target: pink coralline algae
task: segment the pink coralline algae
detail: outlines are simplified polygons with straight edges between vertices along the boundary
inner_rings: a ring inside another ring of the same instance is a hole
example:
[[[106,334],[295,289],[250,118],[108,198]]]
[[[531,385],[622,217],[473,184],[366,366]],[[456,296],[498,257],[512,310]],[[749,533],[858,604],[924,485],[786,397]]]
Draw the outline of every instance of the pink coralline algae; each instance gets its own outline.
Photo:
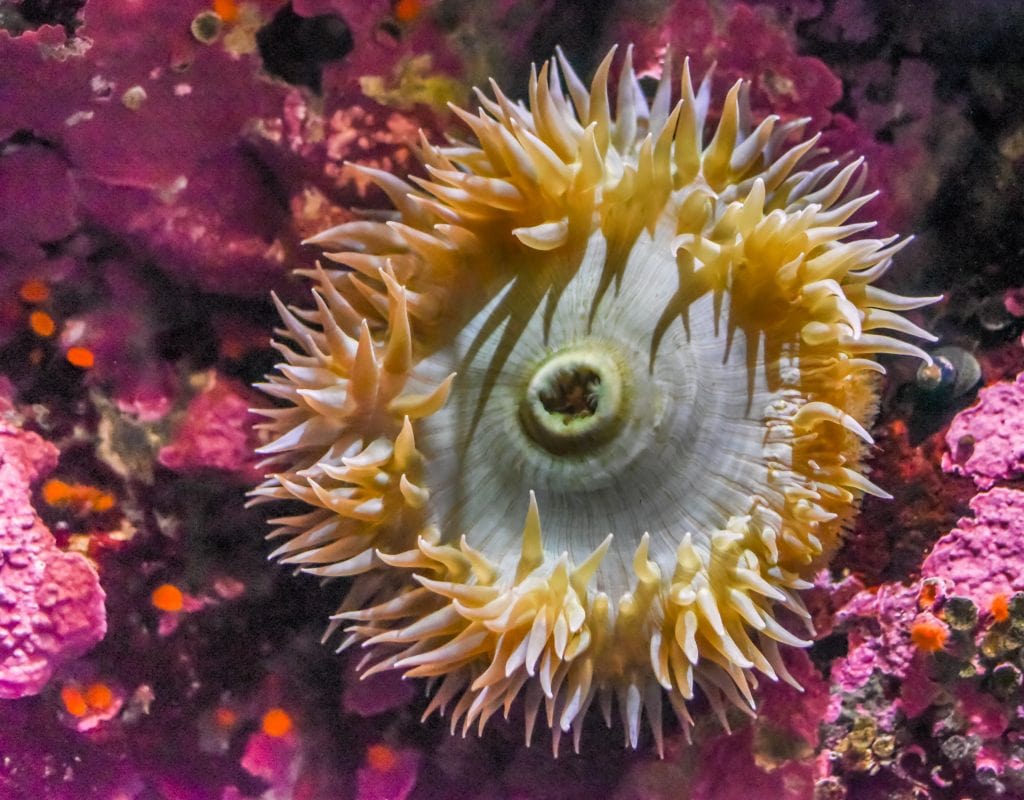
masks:
[[[29,146],[14,149],[0,158],[0,207],[5,211],[0,217],[0,251],[10,260],[37,261],[46,257],[41,244],[59,240],[67,236],[75,229],[77,222],[72,194],[73,182],[63,159],[53,151],[39,146]],[[46,214],[37,213],[40,206],[48,209]],[[24,203],[25,197],[33,197],[34,203]]]
[[[833,683],[850,692],[859,688],[876,672],[904,679],[922,653],[911,641],[910,632],[915,622],[931,620],[930,607],[939,607],[943,598],[954,596],[968,597],[982,607],[988,607],[993,597],[1024,590],[1024,492],[1010,489],[993,489],[974,498],[969,505],[975,516],[962,518],[953,530],[937,542],[921,567],[921,579],[910,585],[885,584],[860,591],[839,610],[837,623],[846,627],[849,645],[848,655],[833,665]]]
[[[957,527],[937,542],[934,548],[922,565],[922,576],[927,577],[940,577],[952,583],[952,594],[968,597],[985,609],[996,595],[1007,595],[1024,590],[1024,491],[1005,488],[995,488],[973,498],[969,505],[975,517],[961,519]]]
[[[84,10],[85,23],[76,37],[69,37],[58,27],[46,25],[15,37],[0,29],[0,55],[11,76],[0,84],[0,139],[22,130],[50,143],[75,177],[80,215],[161,256],[168,268],[189,282],[221,286],[224,270],[246,269],[252,284],[264,285],[282,269],[279,237],[287,238],[285,210],[271,201],[249,204],[244,227],[234,226],[230,211],[211,210],[207,199],[196,194],[210,191],[209,172],[243,170],[232,153],[245,124],[256,116],[273,113],[281,90],[267,82],[254,82],[258,61],[251,56],[238,57],[219,45],[203,46],[189,32],[189,21],[206,6],[197,0],[167,4],[128,4],[92,0]],[[272,197],[273,191],[257,178],[248,179],[249,201]],[[229,180],[211,187],[222,196],[235,187]]]
[[[640,57],[638,71],[653,71],[660,74],[659,57],[666,48],[677,57],[691,55],[697,75],[715,63],[715,83],[726,87],[741,78],[750,80],[751,106],[758,114],[775,113],[786,119],[808,116],[816,128],[824,127],[831,118],[831,108],[842,96],[842,83],[820,59],[797,54],[792,37],[784,27],[773,23],[768,16],[752,6],[741,3],[733,4],[719,15],[713,4],[703,0],[676,0],[666,11],[661,25],[652,28],[633,18],[623,23],[617,38],[622,41],[636,41]]]
[[[1024,474],[1024,373],[1020,373],[1015,380],[996,383],[981,390],[976,403],[956,416],[945,435],[948,451],[943,457],[942,466],[946,471],[971,477],[979,488],[988,489],[1000,481],[1016,478]]]
[[[183,419],[170,442],[158,452],[158,460],[162,465],[177,472],[193,472],[209,468],[235,474],[248,481],[259,477],[254,452],[256,444],[253,430],[254,416],[247,410],[254,404],[251,394],[235,381],[213,375],[207,385],[189,403]]]
[[[71,235],[78,225],[74,199],[74,183],[66,164],[59,154],[40,146],[0,146],[0,233],[0,258],[4,262],[0,274],[0,344],[8,342],[24,323],[24,311],[15,300],[19,286],[28,278],[52,280],[65,278],[74,272],[74,261],[65,257],[48,257],[46,247]],[[39,208],[48,209],[46,214],[37,213]],[[26,197],[34,198],[30,204],[23,201]],[[0,47],[0,63],[4,57]]]
[[[973,497],[969,507],[975,516],[962,518],[952,531],[938,540],[921,567],[921,578],[911,585],[885,584],[860,591],[837,613],[837,623],[847,629],[848,655],[833,663],[831,679],[834,688],[848,694],[859,690],[876,674],[904,681],[904,711],[912,717],[924,710],[934,698],[937,687],[928,683],[926,661],[930,654],[913,642],[912,631],[917,623],[946,626],[931,611],[940,612],[943,601],[951,597],[967,597],[984,610],[990,607],[994,598],[1024,590],[1024,492],[1000,487]],[[829,716],[834,719],[842,697],[836,694]]]
[[[932,118],[930,73],[917,62],[903,69],[898,82],[898,98],[878,109],[862,95],[858,95],[857,120],[834,110],[844,95],[844,82],[822,59],[799,52],[793,28],[800,17],[821,14],[821,6],[799,8],[800,3],[775,2],[717,4],[702,0],[677,0],[668,4],[659,25],[651,25],[642,14],[627,16],[615,30],[616,41],[636,42],[638,72],[659,76],[661,55],[667,51],[677,58],[688,55],[696,75],[714,66],[713,83],[720,92],[741,78],[750,80],[750,103],[756,117],[777,114],[785,121],[807,118],[809,132],[821,131],[821,144],[834,154],[855,153],[864,156],[871,167],[866,181],[882,192],[865,207],[865,217],[877,220],[881,235],[900,231],[920,206],[920,170],[921,154],[904,141],[918,141],[901,130],[900,142],[889,144],[889,137],[875,136],[898,110],[903,128],[911,118],[919,125],[912,133],[919,134]]]
[[[121,3],[108,0],[91,0],[81,12],[85,23],[71,36],[52,24],[15,35],[0,29],[0,60],[6,67],[0,87],[0,141],[19,133],[50,144],[50,148],[29,147],[28,152],[45,151],[48,164],[10,166],[35,179],[19,196],[44,199],[61,191],[69,178],[48,181],[43,178],[62,169],[74,180],[74,198],[64,192],[51,214],[39,215],[36,202],[4,205],[31,213],[35,223],[23,229],[46,243],[62,238],[59,231],[36,231],[42,219],[54,230],[71,216],[119,236],[143,255],[156,256],[165,272],[185,284],[236,295],[263,295],[298,258],[298,237],[290,219],[288,174],[303,171],[295,159],[270,166],[276,148],[266,133],[280,115],[287,87],[263,74],[254,32],[285,4],[279,1],[245,5],[245,13],[211,42],[200,41],[191,28],[192,22],[211,7],[202,0],[167,3]]]
[[[31,483],[56,466],[57,449],[34,433],[21,431],[9,418],[12,414],[11,404],[0,397],[0,698],[17,698],[41,692],[58,666],[85,653],[105,635],[106,625],[103,590],[89,562],[80,554],[63,552],[31,506]]]
[[[853,692],[865,685],[875,672],[901,678],[905,676],[917,651],[910,640],[910,628],[917,615],[919,587],[887,584],[863,590],[853,597],[837,615],[837,623],[846,627],[849,653],[832,665],[831,684],[845,692]]]

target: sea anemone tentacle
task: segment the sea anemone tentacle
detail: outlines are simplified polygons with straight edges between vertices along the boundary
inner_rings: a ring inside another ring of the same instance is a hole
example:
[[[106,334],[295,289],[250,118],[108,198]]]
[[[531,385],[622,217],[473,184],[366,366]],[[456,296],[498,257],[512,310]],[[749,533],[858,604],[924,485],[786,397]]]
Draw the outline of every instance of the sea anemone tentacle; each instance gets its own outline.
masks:
[[[470,136],[439,146],[420,139],[424,175],[404,178],[356,166],[391,198],[395,216],[346,222],[309,240],[324,250],[325,264],[302,274],[314,282],[312,309],[279,308],[282,363],[261,387],[281,404],[263,411],[268,475],[253,500],[297,500],[313,510],[276,519],[277,557],[323,578],[355,577],[331,627],[347,630],[342,646],[363,645],[365,673],[394,668],[437,684],[426,714],[450,710],[452,729],[479,727],[522,697],[528,741],[540,715],[552,730],[554,747],[570,731],[577,750],[587,711],[596,701],[608,719],[617,705],[628,746],[637,747],[644,716],[661,751],[664,700],[687,731],[692,721],[688,703],[700,690],[726,727],[730,707],[754,714],[758,679],[793,683],[778,646],[806,647],[814,630],[800,596],[809,575],[832,554],[862,495],[889,496],[863,473],[884,353],[931,359],[912,339],[935,339],[902,315],[937,298],[908,298],[874,287],[908,239],[870,238],[871,223],[856,220],[874,193],[863,193],[863,161],[829,161],[816,136],[799,139],[807,121],[768,117],[753,126],[745,82],[732,86],[709,138],[710,76],[694,87],[686,60],[676,102],[667,64],[651,103],[641,89],[627,48],[611,105],[608,92],[615,49],[600,63],[589,90],[561,54],[531,73],[527,105],[513,101],[494,83],[475,114],[453,106]]]

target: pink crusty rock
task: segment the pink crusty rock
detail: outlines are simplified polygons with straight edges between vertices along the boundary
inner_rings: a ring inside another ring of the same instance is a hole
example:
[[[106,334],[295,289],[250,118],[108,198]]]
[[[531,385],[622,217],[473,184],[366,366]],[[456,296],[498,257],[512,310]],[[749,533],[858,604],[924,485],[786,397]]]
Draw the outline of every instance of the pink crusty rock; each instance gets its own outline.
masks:
[[[12,699],[40,693],[58,665],[83,654],[104,637],[106,631],[105,596],[95,570],[81,554],[60,551],[52,534],[35,513],[30,501],[32,482],[56,466],[58,450],[34,433],[22,431],[11,421],[12,406],[0,391],[0,699]]]
[[[256,465],[255,449],[258,444],[252,429],[257,418],[248,409],[255,403],[252,396],[240,383],[214,374],[204,388],[191,401],[171,442],[159,451],[158,460],[162,465],[177,472],[187,473],[211,469],[219,470],[241,476],[248,481],[258,480],[262,474]]]
[[[933,581],[942,597],[967,596],[983,609],[989,608],[994,597],[1024,590],[1024,491],[999,487],[975,496],[969,503],[974,516],[961,518],[956,527],[936,542],[931,552],[921,565],[921,579],[908,586],[896,583],[888,583],[860,591],[838,611],[835,622],[847,629],[849,653],[832,664],[833,701],[826,719],[835,720],[844,694],[856,692],[877,672],[903,680],[902,710],[911,717],[921,713],[934,698],[936,688],[926,683],[923,656],[910,639],[911,626],[922,614],[922,590],[925,581]]]
[[[957,415],[952,422],[946,435],[948,451],[943,457],[942,466],[945,471],[971,477],[979,488],[988,489],[1000,481],[1020,477],[1024,472],[1024,372],[1011,381],[997,383],[980,390],[977,402]]]
[[[952,594],[968,597],[986,609],[995,595],[1024,591],[1024,491],[998,487],[977,495],[969,502],[974,518],[962,518],[952,531],[937,542],[921,568],[922,578],[941,577],[953,583]]]
[[[910,586],[893,583],[863,590],[853,597],[836,615],[836,622],[846,628],[848,640],[848,654],[832,663],[831,679],[832,687],[846,693],[854,692],[863,687],[876,671],[902,679],[911,667],[916,650],[910,640],[909,629],[918,613],[918,597],[921,589],[917,584]]]

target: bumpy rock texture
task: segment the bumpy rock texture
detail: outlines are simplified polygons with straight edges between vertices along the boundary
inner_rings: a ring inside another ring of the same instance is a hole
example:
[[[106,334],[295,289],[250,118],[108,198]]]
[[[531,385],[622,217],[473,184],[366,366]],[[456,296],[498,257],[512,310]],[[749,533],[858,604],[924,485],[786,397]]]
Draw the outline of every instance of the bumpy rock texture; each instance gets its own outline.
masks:
[[[922,577],[940,579],[951,583],[950,594],[967,597],[980,606],[987,606],[994,597],[1024,591],[1024,491],[998,487],[979,494],[969,502],[973,517],[962,518],[957,527],[938,541],[921,566]]]
[[[948,451],[943,457],[942,466],[946,471],[971,477],[979,488],[988,489],[1000,481],[1017,478],[1024,474],[1024,372],[1014,380],[996,383],[981,390],[976,403],[956,416],[945,435]]]
[[[56,668],[90,650],[106,633],[105,599],[95,570],[81,554],[60,551],[53,536],[36,513],[31,502],[32,484],[55,467],[58,455],[57,448],[41,439],[37,434],[20,430],[13,422],[13,407],[0,395],[0,698],[17,698],[41,692]]]
[[[157,458],[160,464],[178,472],[200,472],[204,470],[218,470],[239,475],[242,480],[250,480],[258,474],[254,452],[256,442],[252,427],[256,417],[247,411],[253,403],[253,396],[236,382],[210,375],[206,384],[190,402],[170,442],[160,449]]]

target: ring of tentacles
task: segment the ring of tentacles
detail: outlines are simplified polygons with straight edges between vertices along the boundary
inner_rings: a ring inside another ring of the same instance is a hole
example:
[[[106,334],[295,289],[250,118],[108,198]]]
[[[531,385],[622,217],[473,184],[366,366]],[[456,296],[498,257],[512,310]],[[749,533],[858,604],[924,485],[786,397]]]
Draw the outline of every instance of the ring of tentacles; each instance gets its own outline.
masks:
[[[616,705],[629,744],[636,748],[645,716],[660,750],[664,702],[689,726],[689,701],[700,691],[723,720],[730,704],[753,713],[758,679],[792,681],[778,646],[805,647],[813,630],[800,594],[811,571],[828,559],[863,493],[886,496],[862,470],[882,372],[876,354],[928,355],[897,335],[933,339],[900,313],[935,300],[899,296],[874,286],[904,242],[865,237],[872,223],[849,221],[875,195],[862,193],[862,162],[829,161],[816,137],[800,137],[808,120],[751,119],[745,82],[733,86],[712,126],[708,77],[695,90],[686,65],[676,91],[670,66],[648,100],[626,55],[610,102],[611,52],[587,89],[560,53],[530,78],[528,103],[513,102],[494,84],[476,114],[452,108],[467,128],[465,139],[418,146],[426,177],[402,177],[361,168],[391,198],[395,211],[339,225],[313,238],[327,265],[301,274],[312,282],[312,306],[281,310],[280,364],[262,388],[278,405],[264,411],[268,476],[255,499],[298,500],[303,511],[274,520],[280,561],[325,578],[355,577],[330,629],[344,628],[342,646],[362,644],[366,674],[392,668],[434,680],[429,712],[451,708],[452,728],[478,726],[522,697],[528,741],[541,710],[555,741],[571,731],[577,748],[585,714],[595,699],[609,720]]]

